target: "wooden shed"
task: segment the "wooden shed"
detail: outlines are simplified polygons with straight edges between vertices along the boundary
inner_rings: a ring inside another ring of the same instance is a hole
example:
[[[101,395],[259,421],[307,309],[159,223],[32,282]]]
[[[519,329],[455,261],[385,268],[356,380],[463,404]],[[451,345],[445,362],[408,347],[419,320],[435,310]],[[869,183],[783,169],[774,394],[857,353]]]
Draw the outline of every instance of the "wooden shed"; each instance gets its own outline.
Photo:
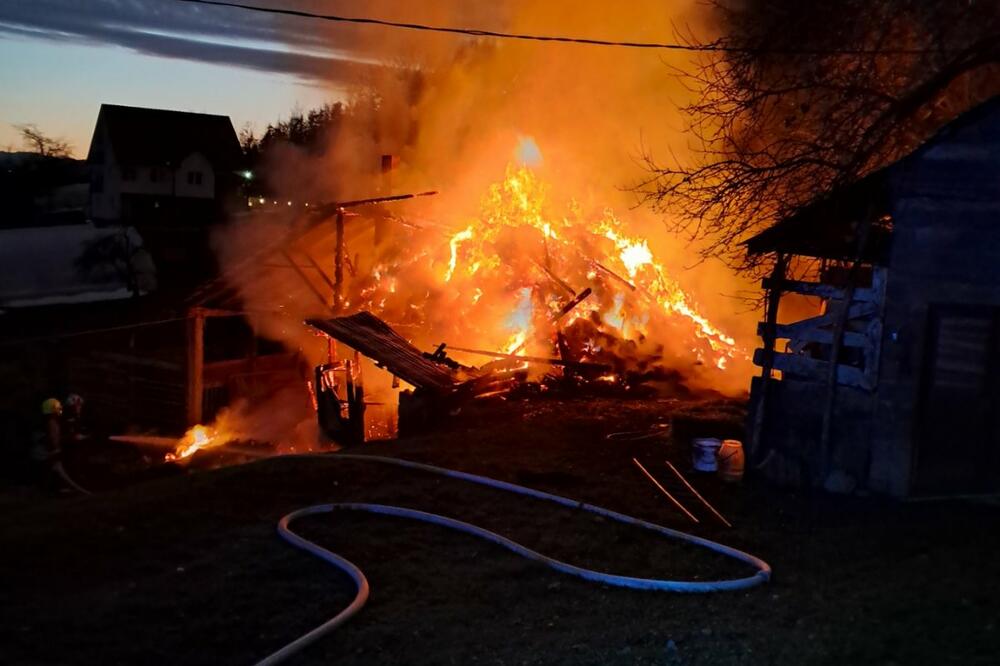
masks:
[[[910,155],[829,195],[747,241],[749,253],[774,255],[775,273],[763,282],[766,295],[765,320],[758,329],[764,345],[753,356],[762,373],[752,381],[749,438],[751,461],[773,480],[846,492],[865,490],[899,496],[1000,492],[1000,173],[1000,98],[994,98],[954,120]],[[813,298],[816,305],[813,315],[797,321],[779,321],[779,305],[791,293]],[[811,280],[790,280],[794,269],[809,265]]]

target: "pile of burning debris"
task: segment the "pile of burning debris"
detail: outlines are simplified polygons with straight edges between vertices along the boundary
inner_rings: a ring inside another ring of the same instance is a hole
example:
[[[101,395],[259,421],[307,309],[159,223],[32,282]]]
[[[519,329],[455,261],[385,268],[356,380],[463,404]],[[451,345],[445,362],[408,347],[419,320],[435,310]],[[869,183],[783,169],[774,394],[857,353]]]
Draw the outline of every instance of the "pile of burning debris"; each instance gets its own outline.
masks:
[[[559,358],[524,355],[519,347],[508,353],[440,345],[432,352],[422,351],[376,315],[365,311],[348,316],[308,320],[304,323],[329,339],[329,361],[316,367],[308,385],[322,440],[337,446],[348,446],[388,435],[410,436],[434,430],[471,401],[522,399],[550,397],[644,397],[663,393],[664,383],[673,397],[688,397],[681,373],[653,364],[645,366],[612,353],[574,354],[572,340],[560,330],[554,343]],[[135,435],[113,437],[147,449],[166,451],[162,461],[186,465],[197,459],[200,466],[214,467],[298,450],[278,442],[259,441],[236,410],[224,412],[213,424],[192,426],[181,438]],[[395,424],[387,430],[374,425],[374,419],[365,419],[368,406],[385,404],[366,399],[362,357],[370,359],[376,367],[391,374],[394,388],[404,382],[409,388],[399,392]],[[493,358],[481,366],[466,365],[448,355],[448,350]],[[556,314],[560,320],[588,297],[589,288],[575,297]],[[344,358],[337,358],[337,343],[353,351]],[[649,387],[652,382],[660,383],[660,388]]]
[[[398,430],[403,436],[429,431],[449,414],[454,413],[469,399],[518,397],[547,392],[584,392],[632,394],[650,379],[670,380],[680,387],[679,374],[656,366],[641,370],[629,369],[620,357],[610,357],[611,363],[575,357],[569,342],[561,332],[557,336],[560,359],[456,347],[455,351],[492,357],[492,361],[478,367],[465,365],[448,356],[448,346],[442,342],[433,352],[422,352],[378,317],[367,311],[349,316],[329,319],[310,319],[306,323],[335,341],[346,345],[356,351],[354,360],[335,361],[316,367],[313,391],[320,428],[327,437],[340,444],[361,443],[366,436],[364,417],[366,404],[363,379],[360,372],[360,354],[369,357],[377,366],[393,375],[395,385],[400,379],[414,388],[399,393]],[[572,300],[557,315],[560,319],[587,297],[589,289]],[[531,372],[535,367],[549,368],[547,372]]]
[[[509,164],[503,177],[480,197],[478,212],[438,202],[407,221],[381,208],[389,202],[435,200],[436,191],[312,206],[276,240],[236,261],[225,273],[225,289],[238,294],[238,308],[247,311],[255,330],[277,333],[286,346],[316,366],[308,385],[322,435],[340,445],[431,430],[470,400],[560,394],[637,396],[645,392],[687,397],[690,386],[706,390],[735,382],[749,367],[749,358],[737,341],[712,322],[654,253],[650,240],[604,205],[584,204],[572,197],[556,201],[541,174],[530,166]],[[221,432],[190,430],[170,454],[178,460],[233,439]],[[364,357],[392,376],[370,377],[367,395],[362,370]],[[267,259],[280,253],[295,272],[291,283],[275,274],[284,267]],[[325,354],[301,328],[302,321],[325,338]],[[291,260],[295,254],[308,258],[308,267]],[[347,355],[337,353],[337,344],[349,349]]]

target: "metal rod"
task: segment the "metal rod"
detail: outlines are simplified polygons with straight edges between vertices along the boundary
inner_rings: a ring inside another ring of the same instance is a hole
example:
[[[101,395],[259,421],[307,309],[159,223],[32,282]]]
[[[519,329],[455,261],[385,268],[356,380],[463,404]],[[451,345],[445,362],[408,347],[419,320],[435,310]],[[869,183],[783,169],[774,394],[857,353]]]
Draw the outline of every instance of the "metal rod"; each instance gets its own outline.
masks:
[[[734,526],[720,513],[700,494],[694,488],[671,462],[669,460],[665,461],[667,465],[681,481],[690,492],[724,524],[730,528]]]
[[[672,495],[655,479],[637,459],[633,457],[632,460],[635,464],[642,472],[668,499],[690,519],[693,523],[698,524],[700,521],[689,511]]]

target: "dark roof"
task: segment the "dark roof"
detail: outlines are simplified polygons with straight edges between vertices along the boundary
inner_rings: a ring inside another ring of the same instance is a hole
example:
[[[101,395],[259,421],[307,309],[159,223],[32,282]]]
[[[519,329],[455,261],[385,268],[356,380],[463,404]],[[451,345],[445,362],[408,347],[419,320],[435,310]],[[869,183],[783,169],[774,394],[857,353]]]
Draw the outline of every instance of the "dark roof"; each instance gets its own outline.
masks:
[[[888,213],[888,167],[872,173],[858,181],[837,189],[746,241],[748,254],[779,252],[831,259],[848,260],[855,258],[858,248],[857,232],[860,222],[872,214],[876,219]],[[890,233],[886,226],[873,226],[861,258],[867,262],[883,263],[887,258]]]
[[[899,162],[918,156],[935,144],[950,138],[968,128],[976,126],[993,136],[980,138],[995,140],[997,131],[1000,127],[995,123],[983,123],[986,119],[1000,115],[1000,93],[964,112],[943,126],[932,135],[910,154],[902,158]]]
[[[241,164],[242,154],[238,138],[228,116],[103,104],[99,113],[95,135],[103,124],[108,133],[115,158],[121,164],[138,166],[159,165],[175,165],[189,155],[196,152],[203,154],[217,170],[237,170]],[[94,159],[92,142],[88,162]]]
[[[836,188],[792,215],[745,241],[749,254],[780,252],[832,259],[853,259],[857,250],[857,231],[860,222],[868,215],[874,215],[876,220],[890,212],[890,181],[893,175],[913,160],[918,159],[932,147],[971,126],[981,125],[983,119],[1000,113],[1000,94],[962,114],[941,128],[908,155],[850,184]],[[863,257],[868,262],[883,263],[887,260],[891,233],[888,225],[877,225],[872,228]]]

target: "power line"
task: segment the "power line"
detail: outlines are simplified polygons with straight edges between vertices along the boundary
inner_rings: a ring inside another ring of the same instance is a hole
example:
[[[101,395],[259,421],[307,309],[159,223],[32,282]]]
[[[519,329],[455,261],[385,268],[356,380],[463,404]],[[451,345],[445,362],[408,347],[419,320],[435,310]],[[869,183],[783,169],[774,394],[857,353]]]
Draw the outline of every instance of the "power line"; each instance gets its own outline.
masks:
[[[0,346],[22,344],[43,341],[69,338],[147,327],[160,325],[168,323],[183,321],[188,317],[172,317],[163,319],[154,320],[101,328],[88,329],[58,334],[45,335],[26,338],[4,339],[0,339]]]
[[[926,49],[773,49],[729,47],[716,43],[702,44],[620,41],[566,36],[513,33],[472,28],[466,28],[394,21],[367,17],[357,17],[315,13],[307,11],[258,6],[220,0],[178,0],[179,2],[235,8],[250,11],[343,23],[360,24],[420,31],[446,33],[468,36],[529,41],[549,42],[611,47],[702,52],[755,53],[768,53],[792,55],[915,55],[927,53]]]
[[[189,320],[188,315],[168,318],[144,321],[114,326],[99,328],[86,329],[63,333],[50,334],[24,338],[12,338],[8,339],[0,338],[0,346],[11,346],[42,341],[63,339],[156,326]],[[262,314],[285,317],[286,313],[268,310],[234,310],[223,314],[214,314],[212,318],[227,317],[239,317],[257,314]]]

